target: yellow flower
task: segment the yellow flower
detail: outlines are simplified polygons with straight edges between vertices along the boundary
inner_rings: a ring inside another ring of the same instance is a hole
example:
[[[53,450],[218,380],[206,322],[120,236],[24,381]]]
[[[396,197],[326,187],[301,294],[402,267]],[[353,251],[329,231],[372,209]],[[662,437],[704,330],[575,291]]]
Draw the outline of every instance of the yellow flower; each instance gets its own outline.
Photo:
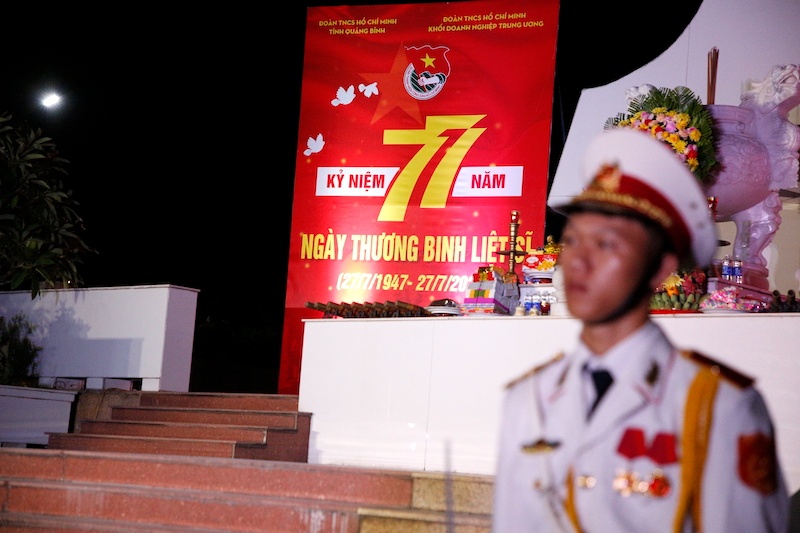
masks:
[[[668,277],[663,281],[662,285],[666,291],[670,295],[675,294],[679,294],[681,286],[683,282],[683,278],[675,273],[668,275]]]

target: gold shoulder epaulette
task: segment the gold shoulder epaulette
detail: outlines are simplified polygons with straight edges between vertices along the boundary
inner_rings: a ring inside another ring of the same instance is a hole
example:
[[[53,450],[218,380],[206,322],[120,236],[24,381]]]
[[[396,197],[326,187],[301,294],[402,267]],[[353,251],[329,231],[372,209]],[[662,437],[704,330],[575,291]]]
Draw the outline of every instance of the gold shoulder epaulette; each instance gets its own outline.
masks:
[[[689,350],[681,350],[683,356],[702,365],[710,367],[722,377],[738,386],[742,388],[752,385],[755,380],[751,377],[741,373],[741,372],[705,355],[695,351]]]
[[[554,363],[560,360],[564,357],[564,353],[562,351],[548,361],[538,365],[527,371],[525,373],[509,382],[505,388],[507,389],[512,387],[521,381],[535,374]]]

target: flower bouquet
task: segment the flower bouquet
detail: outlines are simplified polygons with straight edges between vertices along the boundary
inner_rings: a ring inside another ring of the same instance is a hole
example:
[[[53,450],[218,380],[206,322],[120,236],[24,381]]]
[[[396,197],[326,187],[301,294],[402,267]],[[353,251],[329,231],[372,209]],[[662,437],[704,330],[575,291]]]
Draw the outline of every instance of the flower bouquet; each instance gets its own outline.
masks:
[[[626,127],[647,131],[654,137],[669,145],[680,159],[684,161],[703,186],[711,184],[712,178],[711,173],[717,165],[713,128],[713,119],[707,108],[691,90],[685,87],[667,88],[657,88],[651,85],[642,85],[631,89],[627,94],[628,112],[610,118],[606,121],[605,128]]]

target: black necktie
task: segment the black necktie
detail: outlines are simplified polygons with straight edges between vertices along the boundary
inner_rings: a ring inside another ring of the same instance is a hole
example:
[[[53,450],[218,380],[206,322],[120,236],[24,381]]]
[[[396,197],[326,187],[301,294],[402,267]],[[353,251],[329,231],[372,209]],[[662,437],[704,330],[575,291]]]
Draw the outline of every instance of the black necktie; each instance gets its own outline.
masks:
[[[592,379],[596,390],[596,398],[589,411],[590,416],[598,404],[601,399],[613,382],[613,378],[609,371],[602,369],[596,369],[591,372]]]

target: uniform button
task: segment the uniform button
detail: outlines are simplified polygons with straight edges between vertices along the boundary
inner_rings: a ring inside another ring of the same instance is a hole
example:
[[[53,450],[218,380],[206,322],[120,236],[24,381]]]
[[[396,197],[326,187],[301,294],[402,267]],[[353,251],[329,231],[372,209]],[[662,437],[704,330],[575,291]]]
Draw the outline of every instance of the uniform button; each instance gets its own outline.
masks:
[[[582,488],[586,488],[588,489],[593,488],[596,484],[596,478],[591,476],[581,475],[583,476],[578,476],[577,481],[578,486]]]

